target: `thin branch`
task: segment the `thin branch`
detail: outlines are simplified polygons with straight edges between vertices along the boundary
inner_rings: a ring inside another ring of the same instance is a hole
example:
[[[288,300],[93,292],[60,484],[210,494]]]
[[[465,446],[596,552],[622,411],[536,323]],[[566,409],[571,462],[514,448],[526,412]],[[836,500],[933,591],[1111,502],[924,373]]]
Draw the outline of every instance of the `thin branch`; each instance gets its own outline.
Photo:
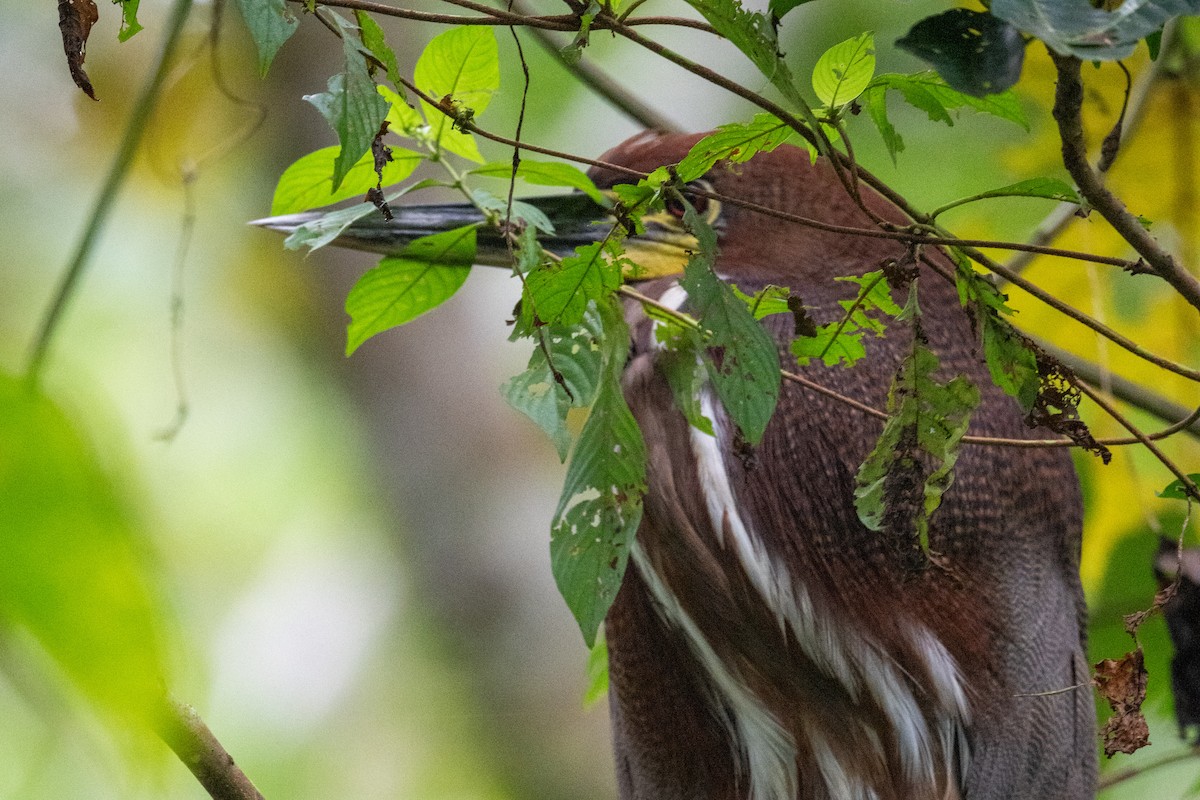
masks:
[[[1200,500],[1200,490],[1184,471],[1168,457],[1161,450],[1154,442],[1153,437],[1149,436],[1136,427],[1097,391],[1081,380],[1077,385],[1084,394],[1129,432],[1135,438],[1178,479],[1185,493],[1189,495],[1194,499]]]
[[[1200,310],[1200,280],[1190,274],[1174,256],[1161,247],[1118,197],[1105,187],[1099,175],[1088,163],[1081,118],[1083,94],[1079,59],[1072,56],[1062,56],[1050,51],[1058,76],[1053,114],[1061,135],[1063,163],[1092,207],[1141,255],[1155,272],[1172,286],[1191,305]]]
[[[1162,767],[1192,759],[1200,756],[1200,748],[1194,747],[1188,749],[1169,754],[1150,761],[1140,766],[1108,771],[1103,773],[1098,780],[1097,789],[1102,790],[1107,789]]]
[[[34,384],[38,382],[48,354],[48,350],[61,318],[87,266],[97,239],[116,203],[116,198],[127,176],[160,95],[193,4],[193,0],[176,0],[165,28],[165,35],[156,67],[134,103],[120,146],[102,186],[84,231],[41,325],[32,349],[26,372],[27,381]]]
[[[263,796],[237,765],[232,757],[192,707],[170,698],[165,698],[160,709],[157,732],[160,737],[189,769],[213,800],[264,800]]]

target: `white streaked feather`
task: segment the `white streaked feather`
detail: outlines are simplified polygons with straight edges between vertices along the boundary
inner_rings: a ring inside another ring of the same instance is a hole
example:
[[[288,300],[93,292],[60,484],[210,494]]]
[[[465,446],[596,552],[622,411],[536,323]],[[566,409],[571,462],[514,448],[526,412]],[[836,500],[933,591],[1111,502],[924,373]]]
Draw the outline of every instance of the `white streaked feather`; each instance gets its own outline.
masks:
[[[969,760],[965,727],[970,714],[961,676],[952,656],[929,630],[914,623],[906,631],[924,662],[938,707],[934,720],[928,719],[918,703],[913,681],[877,641],[841,624],[825,610],[816,608],[803,582],[770,556],[763,541],[741,517],[724,458],[728,421],[707,386],[700,395],[701,413],[713,422],[715,436],[689,427],[690,444],[713,532],[718,542],[732,550],[753,586],[776,616],[782,629],[790,629],[802,650],[820,671],[838,681],[852,703],[858,701],[864,689],[885,715],[896,742],[905,781],[933,788],[943,784],[952,798]],[[733,710],[739,743],[749,764],[753,800],[792,800],[795,794],[773,794],[783,786],[778,760],[784,755],[770,728],[779,724],[761,702],[718,657],[702,633],[651,568],[645,556],[634,552],[665,613],[684,631],[715,686]],[[817,730],[806,731],[828,793],[833,798],[873,799],[874,792],[860,776],[850,773]],[[658,301],[677,310],[686,302],[687,293],[677,283],[663,292]],[[766,755],[756,757],[752,743],[757,741],[766,745]],[[791,782],[794,786],[795,746],[787,737],[793,758]],[[745,722],[736,718],[747,712],[752,718]]]
[[[738,747],[745,759],[749,773],[750,795],[753,800],[794,800],[798,790],[795,744],[791,736],[738,675],[717,654],[699,628],[683,608],[676,597],[660,578],[636,541],[631,550],[632,559],[658,604],[664,617],[683,633],[723,704],[729,708],[733,731],[736,735]]]

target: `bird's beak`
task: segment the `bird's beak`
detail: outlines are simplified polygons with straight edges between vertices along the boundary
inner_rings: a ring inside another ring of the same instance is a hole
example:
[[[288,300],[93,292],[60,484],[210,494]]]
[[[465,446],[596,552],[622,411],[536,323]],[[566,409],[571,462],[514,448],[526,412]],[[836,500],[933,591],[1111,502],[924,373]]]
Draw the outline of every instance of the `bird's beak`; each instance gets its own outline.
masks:
[[[508,267],[512,265],[512,247],[501,231],[506,213],[501,208],[490,221],[475,205],[455,204],[392,206],[390,221],[376,210],[348,224],[328,243],[387,256],[400,254],[415,239],[469,225],[478,225],[475,264]],[[538,244],[545,250],[559,257],[573,256],[576,247],[600,241],[609,235],[617,221],[610,210],[583,193],[521,199],[520,203],[545,218],[539,222]],[[626,255],[639,266],[628,278],[643,279],[681,272],[689,251],[696,248],[695,240],[669,221],[646,217],[645,233],[626,238]],[[289,246],[299,246],[316,235],[328,217],[325,212],[307,212],[254,220],[250,224],[289,235]],[[339,226],[333,224],[325,229],[335,232]]]

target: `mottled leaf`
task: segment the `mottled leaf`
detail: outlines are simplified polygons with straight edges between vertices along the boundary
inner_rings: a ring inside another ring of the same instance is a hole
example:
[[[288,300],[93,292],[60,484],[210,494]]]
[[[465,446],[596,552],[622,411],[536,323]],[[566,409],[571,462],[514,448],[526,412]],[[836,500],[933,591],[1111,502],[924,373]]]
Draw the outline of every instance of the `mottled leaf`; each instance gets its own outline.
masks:
[[[1025,42],[1018,28],[989,13],[964,9],[953,9],[918,21],[903,38],[896,42],[897,46],[931,63],[951,87],[977,98],[1003,91],[1015,84],[1020,76],[1024,58]]]
[[[1200,14],[1200,0],[1126,0],[1112,10],[1094,7],[1089,0],[994,0],[991,6],[992,15],[1041,40],[1057,52],[1092,61],[1122,60],[1132,54],[1138,41],[1160,30],[1174,16]]]
[[[575,255],[542,264],[526,277],[525,293],[539,320],[546,323],[576,324],[581,320],[589,302],[603,300],[620,286],[624,260],[614,256],[611,248],[604,241],[577,247]]]
[[[719,126],[716,132],[704,137],[693,146],[686,157],[676,166],[676,172],[682,182],[689,182],[704,176],[717,162],[743,163],[760,152],[770,152],[786,142],[812,149],[810,145],[779,119],[768,113],[759,113],[748,123],[735,123]]]
[[[559,589],[577,621],[589,647],[593,645],[598,628],[614,600],[628,562],[629,551],[642,516],[642,499],[646,486],[645,446],[636,422],[623,397],[619,381],[629,346],[629,337],[620,306],[611,297],[596,304],[603,326],[602,350],[604,365],[596,399],[573,452],[552,529],[551,546],[552,570]]]

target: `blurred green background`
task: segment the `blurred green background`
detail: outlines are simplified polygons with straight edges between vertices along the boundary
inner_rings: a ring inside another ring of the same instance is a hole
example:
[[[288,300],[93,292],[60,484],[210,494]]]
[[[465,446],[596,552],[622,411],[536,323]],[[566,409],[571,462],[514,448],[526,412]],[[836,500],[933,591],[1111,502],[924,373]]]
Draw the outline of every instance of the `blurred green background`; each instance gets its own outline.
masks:
[[[214,61],[208,37],[214,4],[196,6],[183,49],[136,164],[54,343],[43,385],[79,431],[113,490],[155,602],[172,691],[197,709],[268,798],[499,798],[580,800],[614,797],[605,705],[584,709],[586,649],[549,576],[548,527],[564,472],[547,440],[501,401],[497,386],[524,367],[528,352],[507,342],[506,321],[520,292],[502,271],[480,269],[446,306],[343,357],[345,294],[371,258],[325,250],[306,259],[245,221],[267,215],[274,179],[295,158],[336,140],[303,95],[317,93],[340,64],[340,47],[309,18],[262,81],[239,17],[229,8]],[[123,131],[130,104],[156,57],[169,3],[141,0],[142,34],[117,44],[117,9],[102,2],[85,64],[102,102],[88,100],[70,83],[51,4],[0,2],[0,372],[18,374]],[[7,625],[0,646],[0,798],[201,798],[205,794],[163,745],[130,732],[87,703],[30,635]],[[1032,131],[965,114],[952,130],[896,110],[908,147],[895,168],[865,123],[850,129],[863,162],[923,207],[1053,170],[1056,147],[1045,104],[1051,82],[1044,56],[1031,50],[1026,73]],[[1182,510],[1152,498],[1167,474],[1143,454],[1122,450],[1106,470],[1083,458],[1090,513],[1084,572],[1096,616],[1095,657],[1117,657],[1129,647],[1119,616],[1150,604],[1155,530],[1177,535]],[[1195,267],[1198,217],[1185,198],[1196,182],[1196,84],[1176,80],[1155,90],[1142,134],[1112,178]],[[1165,289],[1080,266],[1038,264],[1030,276],[1176,359],[1197,363],[1197,322]],[[578,85],[526,38],[533,76],[524,135],[539,144],[596,156],[639,128]],[[938,3],[827,2],[794,11],[784,28],[785,50],[801,75],[823,49],[866,28],[876,30],[882,70],[913,71],[922,67],[890,46],[914,21],[945,7]],[[621,41],[598,33],[585,53],[686,129],[701,130],[749,116],[746,106]],[[1015,295],[1025,325],[1194,405],[1195,392],[1143,370]],[[1049,209],[1033,200],[964,208],[952,222],[963,235],[1023,238]],[[1180,748],[1165,693],[1165,635],[1157,618],[1142,629],[1150,666],[1153,748],[1118,766]],[[757,89],[765,84],[735,52],[691,33],[667,30],[661,39]],[[497,28],[505,72],[501,92],[480,122],[511,135],[522,91],[511,34]],[[1108,797],[1182,797],[1198,769],[1185,763],[1123,784]],[[381,19],[405,70],[439,27]],[[1067,245],[1122,252],[1094,223],[1071,232]],[[1168,449],[1193,471],[1198,449],[1177,443]],[[677,6],[652,0],[647,13],[680,13]],[[1093,83],[1119,89],[1111,65]],[[1115,93],[1092,96],[1110,114]],[[510,154],[484,142],[489,159]]]

